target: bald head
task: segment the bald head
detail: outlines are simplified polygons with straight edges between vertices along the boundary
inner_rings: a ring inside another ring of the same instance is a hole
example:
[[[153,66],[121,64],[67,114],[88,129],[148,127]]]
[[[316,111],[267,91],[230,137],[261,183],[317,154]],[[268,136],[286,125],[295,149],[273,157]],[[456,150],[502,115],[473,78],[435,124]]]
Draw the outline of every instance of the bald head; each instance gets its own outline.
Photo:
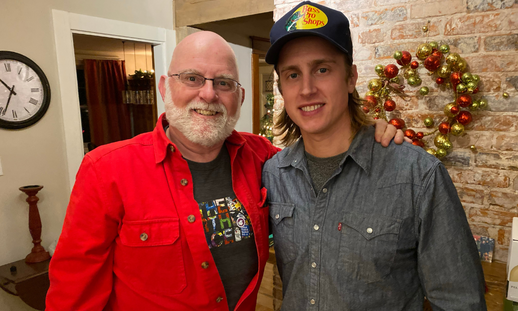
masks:
[[[222,37],[215,33],[208,31],[201,31],[190,35],[183,39],[175,48],[169,69],[169,74],[190,70],[197,70],[191,66],[204,66],[204,64],[218,64],[222,66],[224,70],[236,80],[239,80],[235,54],[229,44]]]

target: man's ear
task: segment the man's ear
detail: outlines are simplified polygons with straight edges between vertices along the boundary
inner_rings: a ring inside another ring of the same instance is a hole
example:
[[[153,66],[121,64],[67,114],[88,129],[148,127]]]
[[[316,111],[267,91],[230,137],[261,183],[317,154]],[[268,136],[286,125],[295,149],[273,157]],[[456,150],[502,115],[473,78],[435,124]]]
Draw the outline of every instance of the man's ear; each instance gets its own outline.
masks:
[[[245,97],[245,89],[243,88],[241,88],[241,105],[243,104]]]
[[[355,89],[357,80],[358,78],[357,66],[353,64],[351,67],[351,74],[350,76],[347,85],[348,83],[347,89],[348,87],[348,93],[353,93]]]
[[[159,84],[158,86],[160,94],[161,94],[162,100],[166,99],[165,98],[166,91],[165,84],[168,77],[166,75],[162,75],[160,78]]]

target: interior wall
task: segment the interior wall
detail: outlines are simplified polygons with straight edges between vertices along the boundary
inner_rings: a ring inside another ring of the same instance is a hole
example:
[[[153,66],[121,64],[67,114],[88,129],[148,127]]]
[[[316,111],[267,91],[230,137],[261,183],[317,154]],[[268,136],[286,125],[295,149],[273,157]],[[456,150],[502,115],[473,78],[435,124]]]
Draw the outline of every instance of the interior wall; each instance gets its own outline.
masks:
[[[28,228],[28,205],[25,201],[26,197],[18,188],[26,185],[39,184],[45,186],[39,194],[40,201],[38,203],[43,227],[42,236],[42,246],[47,247],[59,237],[69,197],[62,114],[57,63],[53,26],[52,9],[169,29],[173,27],[172,0],[115,0],[107,1],[99,0],[83,1],[49,0],[34,1],[26,0],[16,1],[2,1],[3,16],[0,20],[0,29],[9,29],[0,33],[1,49],[21,53],[36,62],[45,73],[50,83],[52,96],[50,106],[44,117],[31,127],[19,130],[0,129],[0,157],[3,174],[0,179],[0,266],[23,258],[31,251],[32,241]],[[0,311],[17,311],[32,310],[19,299],[0,290]]]
[[[240,82],[245,91],[245,98],[241,108],[241,114],[235,128],[238,131],[253,133],[253,109],[252,86],[252,49],[247,47],[230,43],[230,45],[234,51],[237,60]]]

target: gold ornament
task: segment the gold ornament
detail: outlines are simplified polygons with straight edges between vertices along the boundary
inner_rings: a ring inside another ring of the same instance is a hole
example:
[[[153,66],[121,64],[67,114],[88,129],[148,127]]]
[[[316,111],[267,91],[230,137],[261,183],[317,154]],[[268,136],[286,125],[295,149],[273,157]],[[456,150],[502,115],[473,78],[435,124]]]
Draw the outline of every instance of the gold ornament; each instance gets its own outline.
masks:
[[[472,81],[476,83],[478,86],[479,80],[480,82],[480,77],[477,75],[472,75]]]
[[[448,78],[450,76],[451,72],[451,68],[447,65],[441,65],[437,71],[438,76],[442,78]]]
[[[470,145],[470,149],[473,151],[477,151],[475,150],[477,149],[475,145]]]
[[[430,47],[433,49],[438,49],[438,43],[434,41],[433,41],[429,43]]]
[[[408,78],[412,77],[416,76],[417,72],[415,69],[407,68],[404,73],[404,77],[407,79],[410,79]]]
[[[421,60],[425,60],[432,52],[433,51],[431,46],[429,44],[425,43],[422,44],[417,47],[417,54],[416,52],[417,57]]]
[[[390,82],[398,84],[400,83],[400,76],[396,76],[396,77],[390,79]]]
[[[382,88],[383,84],[381,80],[379,79],[373,79],[369,81],[368,85],[368,89],[374,92],[377,92]]]
[[[454,123],[452,126],[451,124],[450,133],[455,136],[459,136],[463,134],[465,129],[464,130],[464,125],[463,125],[460,123]]]
[[[386,97],[390,95],[390,90],[387,88],[382,88],[381,93],[380,91],[380,96],[382,97]]]
[[[453,143],[452,145],[451,141],[448,140],[444,142],[443,145],[443,149],[447,150],[445,151],[450,151],[453,147]]]
[[[416,86],[417,84],[417,78],[414,76],[412,76],[408,78],[407,81],[410,86]]]
[[[466,86],[468,87],[466,88],[471,88],[473,90],[477,87],[477,83],[473,81],[469,81],[471,82],[468,82]]]
[[[446,63],[449,65],[453,66],[457,64],[461,58],[459,54],[455,53],[450,53],[446,58]]]
[[[466,83],[467,84],[473,81],[472,76],[472,74],[468,72],[467,72],[463,74],[462,74],[461,78],[462,82]]]
[[[402,52],[400,51],[396,51],[393,55],[394,59],[399,60],[402,58]]]
[[[503,95],[504,98],[508,98],[509,96],[510,95],[506,92],[504,92]]]
[[[479,108],[482,109],[486,109],[488,107],[488,103],[487,99],[484,98],[480,100],[479,103]]]
[[[461,83],[459,83],[456,88],[457,93],[458,93],[462,94],[467,92],[467,86],[465,84]]]
[[[433,127],[434,126],[434,122],[433,118],[429,117],[427,117],[426,119],[425,117],[424,124],[427,128]]]
[[[440,159],[446,156],[447,155],[447,151],[441,148],[440,148],[438,149],[437,149],[436,153],[436,157]]]
[[[368,90],[365,94],[365,97],[369,96],[373,96],[376,94],[374,92],[369,90],[369,92]]]
[[[479,105],[480,105],[478,101],[474,101],[469,107],[469,110],[474,111],[479,109]]]
[[[462,72],[466,70],[467,68],[467,63],[464,59],[459,56],[459,59],[456,64],[453,65],[455,70]]]
[[[439,47],[439,51],[444,54],[449,53],[450,49],[449,45],[445,44],[444,44]]]
[[[429,28],[428,30],[428,26],[423,26],[422,29],[423,32],[428,32]]]
[[[383,73],[384,69],[384,66],[380,64],[379,64],[375,66],[375,72],[378,74]]]
[[[434,143],[437,148],[443,148],[443,145],[445,141],[448,141],[448,139],[446,135],[442,134],[437,134],[434,140]]]
[[[420,95],[425,96],[429,94],[429,88],[425,86],[426,87],[421,87],[419,91]]]
[[[454,117],[458,112],[455,114],[452,113],[451,110],[453,107],[457,107],[457,104],[454,102],[445,105],[444,110],[445,115],[446,115],[451,118],[452,117]]]
[[[426,152],[434,156],[436,155],[436,150],[432,148],[428,148],[427,147]]]
[[[416,78],[415,86],[420,86],[422,83],[422,79],[418,76],[414,77]]]

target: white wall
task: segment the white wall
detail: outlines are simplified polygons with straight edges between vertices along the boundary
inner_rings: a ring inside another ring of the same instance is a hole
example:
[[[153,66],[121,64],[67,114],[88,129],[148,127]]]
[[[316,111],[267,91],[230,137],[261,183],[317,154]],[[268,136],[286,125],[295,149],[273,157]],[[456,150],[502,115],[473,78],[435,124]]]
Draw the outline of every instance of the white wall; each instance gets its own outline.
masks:
[[[241,113],[240,118],[235,127],[236,131],[248,132],[252,133],[253,131],[252,123],[253,117],[253,109],[252,86],[252,49],[250,48],[230,43],[231,46],[236,56],[238,66],[240,83],[245,90],[245,99],[241,109]]]
[[[14,1],[0,0],[2,16],[0,20],[0,29],[9,30],[0,32],[0,49],[21,53],[35,61],[46,74],[51,86],[52,97],[49,109],[46,114],[39,122],[28,128],[16,131],[0,129],[0,155],[3,173],[0,177],[0,266],[23,258],[31,251],[32,241],[28,228],[28,206],[25,201],[26,197],[18,188],[25,185],[40,184],[45,186],[39,195],[40,200],[38,204],[43,225],[42,244],[45,248],[59,236],[61,229],[69,197],[69,179],[67,175],[64,124],[62,105],[69,104],[61,99],[56,50],[54,35],[52,9],[120,21],[163,28],[173,31],[173,17],[172,0],[91,0],[87,1],[53,0],[18,0]],[[19,311],[32,310],[19,299],[0,290],[0,311]],[[168,46],[168,59],[173,51]]]

